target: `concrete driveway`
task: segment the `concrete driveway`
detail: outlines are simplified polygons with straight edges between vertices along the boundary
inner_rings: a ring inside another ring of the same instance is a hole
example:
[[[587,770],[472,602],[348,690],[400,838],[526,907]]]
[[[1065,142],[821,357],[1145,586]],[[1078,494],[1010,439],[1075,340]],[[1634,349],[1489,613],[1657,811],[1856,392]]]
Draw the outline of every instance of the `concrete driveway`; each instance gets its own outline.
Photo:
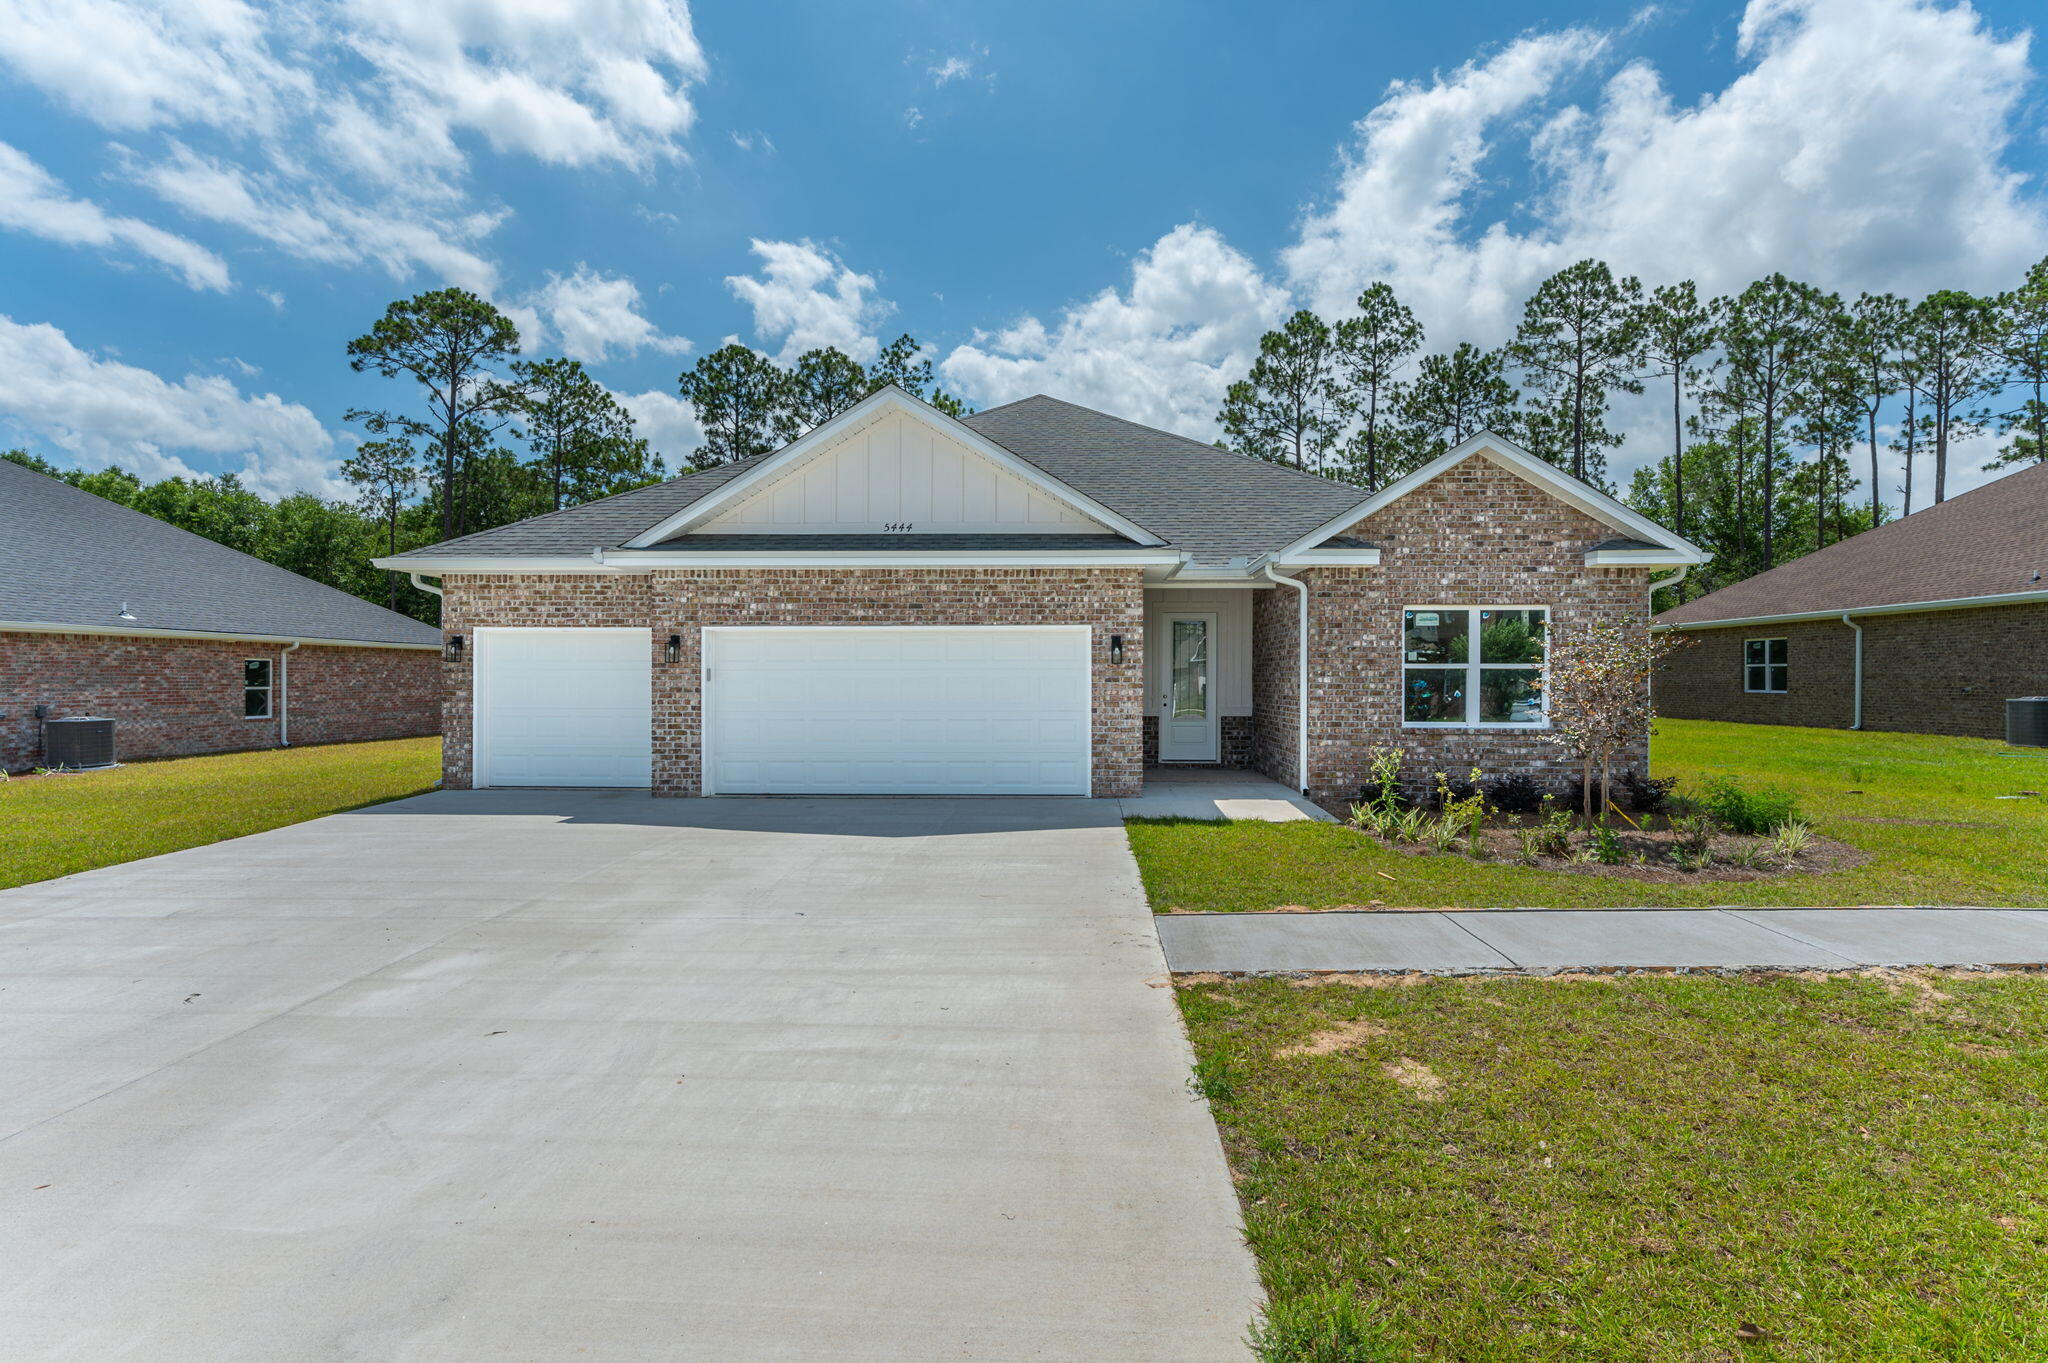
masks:
[[[1189,1057],[1114,803],[1068,800],[654,800],[633,793],[444,792],[0,895],[0,1358],[113,1360],[1008,1359],[1238,1360],[1257,1288],[1213,1126],[1185,1086]]]

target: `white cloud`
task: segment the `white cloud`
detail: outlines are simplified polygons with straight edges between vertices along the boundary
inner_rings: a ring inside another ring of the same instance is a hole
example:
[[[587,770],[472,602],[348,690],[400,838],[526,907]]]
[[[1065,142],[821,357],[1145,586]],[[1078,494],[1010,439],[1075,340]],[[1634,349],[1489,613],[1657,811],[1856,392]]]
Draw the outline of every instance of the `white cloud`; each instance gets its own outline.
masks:
[[[767,338],[782,338],[780,358],[785,364],[806,350],[833,345],[859,361],[870,361],[880,348],[873,329],[895,308],[875,295],[876,281],[872,276],[856,273],[812,241],[754,241],[750,248],[761,261],[761,276],[730,276],[725,281],[734,294],[753,309],[755,332]]]
[[[483,288],[494,273],[474,249],[503,213],[470,204],[465,178],[473,144],[559,166],[618,165],[639,171],[680,156],[696,115],[689,93],[708,70],[682,0],[470,0],[424,5],[415,0],[200,0],[169,6],[138,0],[0,0],[0,64],[103,128],[151,137],[124,150],[132,175],[196,216],[241,228],[293,255],[326,263],[372,261],[402,275],[420,269]],[[207,188],[225,191],[226,203],[211,203]]]
[[[939,368],[947,383],[983,406],[1042,392],[1203,439],[1211,438],[1225,387],[1249,367],[1262,334],[1285,318],[1288,296],[1212,229],[1187,223],[1171,231],[1134,262],[1128,292],[1108,289],[1067,309],[1052,327],[1030,315],[995,334],[980,334],[948,355]]]
[[[0,141],[0,224],[63,244],[128,249],[149,258],[182,275],[186,284],[193,289],[226,290],[230,282],[228,267],[219,257],[188,239],[132,217],[110,215],[94,203],[73,197],[55,177],[14,147]]]
[[[980,77],[992,86],[995,77],[993,71],[983,75],[979,67],[988,55],[988,47],[978,44],[972,44],[964,51],[947,55],[927,54],[920,58],[915,52],[911,56],[910,61],[924,60],[926,76],[935,88],[958,82]]]
[[[342,496],[343,487],[334,476],[334,438],[308,409],[272,394],[247,395],[225,376],[192,374],[174,383],[149,370],[80,350],[63,332],[47,324],[20,324],[0,315],[0,424],[47,441],[89,467],[118,463],[147,478],[194,474],[180,455],[243,456],[242,478],[254,489],[272,497],[302,490]]]
[[[686,352],[691,344],[686,338],[666,335],[640,312],[641,295],[635,283],[623,276],[605,276],[580,263],[568,278],[549,272],[548,283],[505,309],[520,327],[524,351],[534,355],[545,343],[574,359],[590,362],[604,361],[615,350],[628,356],[644,348],[672,354]]]
[[[702,444],[702,431],[693,409],[676,394],[657,389],[635,394],[614,392],[613,396],[634,416],[637,435],[647,440],[652,450],[662,455],[670,471],[678,471],[687,461],[688,455]]]
[[[1652,66],[1634,61],[1610,74],[1591,109],[1568,102],[1570,81],[1613,51],[1616,37],[1578,29],[1529,36],[1427,84],[1398,83],[1358,125],[1329,202],[1309,212],[1283,261],[1289,282],[1314,307],[1337,314],[1373,279],[1388,279],[1440,340],[1500,341],[1512,328],[1520,301],[1544,275],[1589,255],[1653,282],[1692,277],[1708,290],[1729,290],[1776,269],[1837,290],[2005,285],[2048,245],[2041,205],[2003,164],[2029,76],[2025,35],[2000,39],[1974,10],[1910,0],[1752,0],[1740,23],[1738,53],[1748,69],[1691,105],[1675,105]],[[1486,168],[1530,160],[1536,191],[1509,204],[1487,199]]]
[[[918,107],[913,105],[906,108],[903,115],[904,122],[907,129],[914,130],[924,121],[925,116]]]

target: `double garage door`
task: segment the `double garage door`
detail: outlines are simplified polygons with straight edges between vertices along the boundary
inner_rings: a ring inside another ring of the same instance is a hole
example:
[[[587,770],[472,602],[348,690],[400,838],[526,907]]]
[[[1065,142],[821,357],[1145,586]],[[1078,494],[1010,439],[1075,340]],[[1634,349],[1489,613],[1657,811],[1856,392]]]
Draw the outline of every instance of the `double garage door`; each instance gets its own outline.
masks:
[[[710,628],[702,631],[704,794],[1088,794],[1090,770],[1090,648],[1088,627],[960,627]],[[653,640],[645,629],[479,629],[476,661],[476,784],[646,787],[650,783]]]

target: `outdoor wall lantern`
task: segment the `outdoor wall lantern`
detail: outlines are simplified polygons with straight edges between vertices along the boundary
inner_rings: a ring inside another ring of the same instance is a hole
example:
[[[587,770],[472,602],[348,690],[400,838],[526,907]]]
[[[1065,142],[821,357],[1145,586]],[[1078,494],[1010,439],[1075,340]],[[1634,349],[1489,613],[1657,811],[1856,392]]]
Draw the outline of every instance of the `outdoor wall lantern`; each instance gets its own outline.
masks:
[[[1111,635],[1109,657],[1112,664],[1121,664],[1124,660],[1124,641],[1122,635]]]
[[[671,634],[667,639],[664,649],[664,662],[671,665],[676,664],[680,661],[681,653],[681,639],[679,634]]]
[[[449,636],[444,649],[444,658],[451,663],[459,663],[463,657],[464,639],[458,634]]]

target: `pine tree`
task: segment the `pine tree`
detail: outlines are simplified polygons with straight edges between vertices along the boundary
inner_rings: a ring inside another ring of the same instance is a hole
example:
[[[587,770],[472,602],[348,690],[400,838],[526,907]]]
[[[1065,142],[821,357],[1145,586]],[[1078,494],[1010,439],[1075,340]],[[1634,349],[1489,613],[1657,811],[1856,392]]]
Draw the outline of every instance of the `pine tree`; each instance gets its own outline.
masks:
[[[1342,409],[1336,365],[1337,359],[1330,328],[1311,311],[1297,311],[1280,329],[1266,333],[1247,377],[1230,385],[1218,420],[1231,447],[1242,453],[1305,470],[1322,468],[1334,448],[1342,427]]]
[[[1569,469],[1581,480],[1597,482],[1604,473],[1605,450],[1620,443],[1620,438],[1607,430],[1604,420],[1612,392],[1641,393],[1642,385],[1636,375],[1642,286],[1633,276],[1617,280],[1605,262],[1583,259],[1544,280],[1525,304],[1523,319],[1507,351],[1509,360],[1525,372],[1527,383],[1555,413],[1569,452]]]
[[[1390,432],[1399,377],[1423,342],[1423,330],[1410,309],[1398,301],[1390,285],[1377,281],[1358,296],[1359,316],[1339,322],[1334,331],[1337,380],[1343,416],[1356,423],[1345,453],[1354,475],[1369,491],[1381,487],[1391,451]]]

